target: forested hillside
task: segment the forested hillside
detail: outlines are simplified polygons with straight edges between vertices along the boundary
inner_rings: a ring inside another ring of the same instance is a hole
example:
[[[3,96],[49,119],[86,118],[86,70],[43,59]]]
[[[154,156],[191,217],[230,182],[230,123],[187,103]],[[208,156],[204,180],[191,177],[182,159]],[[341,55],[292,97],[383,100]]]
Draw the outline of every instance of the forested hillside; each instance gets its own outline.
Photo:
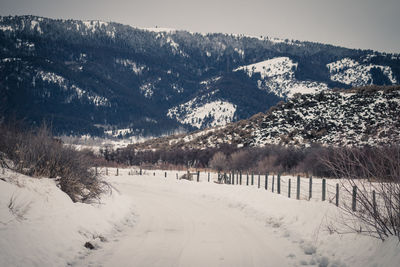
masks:
[[[380,53],[368,50],[357,50],[316,43],[277,39],[261,36],[255,37],[214,33],[204,34],[166,29],[141,29],[112,22],[64,20],[57,20],[31,16],[0,17],[0,116],[7,120],[11,118],[23,119],[32,124],[39,124],[44,120],[51,124],[56,133],[103,135],[105,131],[115,136],[144,135],[155,135],[192,130],[213,126],[221,126],[234,121],[247,118],[259,112],[264,112],[277,103],[297,93],[317,92],[335,87],[346,88],[371,84],[386,85],[397,84],[400,79],[400,55]]]

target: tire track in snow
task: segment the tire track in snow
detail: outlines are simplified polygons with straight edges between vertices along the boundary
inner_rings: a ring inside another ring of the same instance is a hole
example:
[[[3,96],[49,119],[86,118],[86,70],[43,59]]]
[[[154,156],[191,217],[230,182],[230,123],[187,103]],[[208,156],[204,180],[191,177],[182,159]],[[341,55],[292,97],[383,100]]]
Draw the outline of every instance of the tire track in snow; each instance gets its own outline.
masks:
[[[118,184],[115,186],[125,194],[130,195],[135,203],[135,210],[138,214],[137,225],[125,232],[118,242],[110,242],[84,259],[78,266],[139,266],[194,266],[296,266],[298,262],[295,257],[288,257],[288,255],[299,255],[303,252],[298,248],[294,248],[292,242],[273,233],[274,229],[267,228],[264,223],[258,221],[239,210],[225,207],[218,201],[182,191],[149,184],[139,180],[144,178],[135,178],[131,183]]]

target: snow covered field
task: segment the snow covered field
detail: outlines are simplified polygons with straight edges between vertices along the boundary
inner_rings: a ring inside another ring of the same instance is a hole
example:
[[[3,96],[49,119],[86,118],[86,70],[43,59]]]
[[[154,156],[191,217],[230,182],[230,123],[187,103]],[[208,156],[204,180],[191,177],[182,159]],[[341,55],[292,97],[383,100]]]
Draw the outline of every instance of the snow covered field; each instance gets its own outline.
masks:
[[[356,234],[341,235],[330,232],[327,228],[337,225],[338,209],[330,203],[320,201],[317,195],[313,201],[302,200],[298,201],[257,187],[257,177],[253,186],[225,185],[207,182],[207,175],[202,172],[199,183],[176,179],[176,171],[168,171],[166,179],[164,171],[145,171],[144,175],[128,175],[130,170],[119,170],[119,176],[115,176],[116,169],[109,169],[109,176],[104,178],[115,188],[112,196],[104,196],[100,204],[89,205],[71,202],[69,198],[57,188],[53,179],[34,179],[6,171],[1,177],[6,181],[0,180],[0,266],[192,266],[301,266],[305,265],[324,266],[397,266],[400,261],[400,246],[396,238],[384,242]],[[95,245],[96,250],[88,250],[83,245],[88,241]]]

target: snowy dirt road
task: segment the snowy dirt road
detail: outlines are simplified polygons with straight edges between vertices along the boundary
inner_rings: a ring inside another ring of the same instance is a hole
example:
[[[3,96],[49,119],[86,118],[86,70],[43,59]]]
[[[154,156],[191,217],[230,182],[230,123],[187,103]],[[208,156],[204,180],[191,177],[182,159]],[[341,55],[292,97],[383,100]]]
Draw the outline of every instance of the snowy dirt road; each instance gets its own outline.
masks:
[[[334,204],[316,199],[308,200],[298,200],[251,185],[227,185],[208,182],[205,174],[199,183],[176,179],[176,171],[169,171],[166,179],[164,171],[147,171],[142,175],[127,175],[133,170],[121,169],[116,177],[116,169],[110,169],[109,175],[105,178],[115,189],[111,195],[103,195],[98,203],[86,204],[73,202],[57,185],[54,179],[29,177],[7,170],[0,180],[0,266],[86,266],[136,267],[169,266],[308,266],[331,267],[398,267],[400,260],[400,245],[397,237],[388,238],[385,242],[357,233],[340,234],[342,227],[341,212]],[[94,250],[86,249],[88,242],[94,246]]]
[[[164,181],[159,178],[134,176],[114,183],[114,186],[124,194],[130,196],[135,204],[135,211],[138,215],[136,224],[131,228],[120,233],[118,240],[106,243],[100,249],[95,251],[82,261],[77,266],[164,266],[294,266],[298,261],[294,254],[305,254],[289,240],[281,238],[274,228],[266,226],[265,222],[259,221],[247,215],[238,209],[228,207],[217,200],[197,192],[203,187],[196,187],[196,183],[183,181]],[[218,187],[218,185],[209,184],[204,186]]]

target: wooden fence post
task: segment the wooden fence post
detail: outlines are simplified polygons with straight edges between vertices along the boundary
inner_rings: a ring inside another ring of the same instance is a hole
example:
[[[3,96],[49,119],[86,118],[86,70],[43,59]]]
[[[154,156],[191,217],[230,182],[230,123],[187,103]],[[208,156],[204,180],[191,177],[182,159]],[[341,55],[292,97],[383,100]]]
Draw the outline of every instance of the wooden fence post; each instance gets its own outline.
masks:
[[[96,165],[95,170],[95,174],[97,177],[98,173],[98,170]]]
[[[265,176],[265,190],[268,190],[268,173],[266,173]]]
[[[165,178],[167,178],[167,172],[165,172]]]
[[[309,201],[312,197],[312,176],[310,176],[309,181]]]
[[[240,185],[242,185],[242,171],[240,171]]]
[[[281,178],[280,173],[278,173],[277,182],[277,193],[280,194],[281,193],[281,189],[280,191],[281,187]]]
[[[249,183],[249,174],[247,172],[247,177],[246,184],[248,187]]]
[[[197,171],[197,182],[201,181],[200,180],[199,178],[200,176],[200,171]]]
[[[116,176],[120,175],[119,174],[119,169],[117,167],[116,172]]]
[[[374,216],[376,219],[377,215],[377,211],[376,198],[376,194],[374,189],[372,192],[372,200],[373,210]]]
[[[352,202],[352,211],[356,211],[356,206],[357,190],[357,186],[353,186]]]
[[[258,173],[258,188],[260,188],[260,173]]]
[[[140,168],[140,170],[139,174],[142,175],[142,168]]]
[[[322,201],[325,201],[326,199],[326,179],[322,179]]]
[[[297,178],[297,183],[296,188],[297,186],[296,195],[296,199],[299,200],[300,198],[300,175],[298,175]]]
[[[337,182],[336,187],[336,204],[335,202],[336,206],[339,206],[339,185]]]
[[[176,178],[178,181],[178,173],[176,173]]]
[[[272,192],[274,192],[274,179],[275,181],[274,176],[273,174],[272,181]]]
[[[254,185],[254,172],[252,172],[251,177],[251,185]]]
[[[291,179],[289,179],[288,184],[288,198],[291,198]]]
[[[210,172],[208,172],[208,182],[210,182]]]

